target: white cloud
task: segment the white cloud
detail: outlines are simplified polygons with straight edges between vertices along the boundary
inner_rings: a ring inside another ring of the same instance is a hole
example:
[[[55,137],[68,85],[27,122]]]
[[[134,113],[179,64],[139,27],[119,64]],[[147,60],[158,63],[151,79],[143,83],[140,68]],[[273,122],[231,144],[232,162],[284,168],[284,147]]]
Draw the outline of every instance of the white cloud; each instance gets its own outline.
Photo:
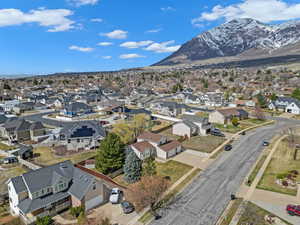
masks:
[[[94,50],[94,48],[86,47],[82,47],[74,45],[73,45],[68,48],[71,50],[73,50],[83,52],[90,52]]]
[[[108,60],[108,59],[112,59],[112,56],[102,56],[102,58]]]
[[[120,45],[120,47],[130,48],[131,49],[143,47],[148,46],[153,43],[155,42],[148,40],[146,41],[142,41],[136,42],[130,41],[132,42],[125,42]]]
[[[63,9],[47,9],[41,8],[37,10],[32,10],[27,13],[25,13],[18,9],[0,9],[0,27],[19,25],[30,23],[37,23],[41,26],[46,27],[50,27],[47,32],[57,32],[69,30],[75,28],[75,22],[66,17],[73,15],[73,13],[71,10]]]
[[[160,10],[164,12],[171,11],[176,11],[176,9],[170,6],[165,7],[159,8],[162,9]]]
[[[154,43],[149,46],[143,49],[149,51],[153,51],[157,53],[169,53],[177,51],[177,50],[182,46],[180,45],[169,46],[175,43],[175,41],[173,40],[170,41],[158,43]]]
[[[114,44],[111,42],[101,42],[96,45],[101,46],[110,46]]]
[[[119,58],[124,59],[128,59],[141,58],[146,57],[138,54],[123,54],[119,56],[121,57]]]
[[[99,18],[93,18],[89,21],[99,23],[103,22],[103,19]]]
[[[224,7],[220,5],[216,5],[210,12],[203,12],[200,17],[193,19],[191,23],[196,24],[200,23],[203,21],[213,21],[218,19],[223,18],[227,21],[237,18],[251,18],[259,20],[259,21],[268,23],[270,22],[287,20],[296,19],[300,18],[300,3],[296,3],[292,4],[282,0],[244,0],[240,3],[231,5]]]
[[[119,30],[114,30],[114,31],[107,33],[102,34],[100,35],[105,36],[111,39],[126,39],[127,37],[128,32],[127,31]]]
[[[159,29],[155,29],[147,30],[146,33],[157,33],[161,31],[163,29],[161,28],[157,28]]]
[[[99,0],[68,0],[68,2],[78,7],[80,6],[87,5],[93,5],[97,4]]]

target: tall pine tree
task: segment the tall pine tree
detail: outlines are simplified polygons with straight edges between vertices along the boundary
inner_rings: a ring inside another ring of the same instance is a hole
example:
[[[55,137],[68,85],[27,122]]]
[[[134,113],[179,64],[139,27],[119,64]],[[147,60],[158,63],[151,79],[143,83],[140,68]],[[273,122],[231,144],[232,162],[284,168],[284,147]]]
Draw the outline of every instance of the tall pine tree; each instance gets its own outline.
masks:
[[[140,180],[142,171],[142,162],[137,156],[133,150],[129,151],[126,157],[124,168],[124,180],[128,183],[134,183]]]
[[[125,159],[125,152],[124,147],[125,147],[121,140],[119,136],[113,133],[109,133],[106,138],[102,141],[96,157],[96,169],[100,172],[106,174],[117,170],[123,167]]]

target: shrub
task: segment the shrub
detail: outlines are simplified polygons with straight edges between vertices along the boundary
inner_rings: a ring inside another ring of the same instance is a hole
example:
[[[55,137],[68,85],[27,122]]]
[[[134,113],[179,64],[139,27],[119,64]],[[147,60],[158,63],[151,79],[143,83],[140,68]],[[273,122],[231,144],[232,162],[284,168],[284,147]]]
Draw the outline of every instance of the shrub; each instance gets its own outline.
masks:
[[[293,174],[295,175],[299,175],[299,172],[297,170],[293,170],[289,172]]]
[[[288,174],[286,173],[281,173],[283,174],[279,174],[275,177],[278,179],[282,179],[286,178]]]
[[[288,186],[288,182],[285,180],[283,180],[282,183],[283,186],[287,187]]]
[[[83,206],[78,206],[80,207],[72,207],[70,210],[70,214],[74,217],[78,218],[81,214],[84,214],[84,210],[85,211]]]
[[[43,217],[38,217],[36,223],[36,225],[52,225],[54,221],[52,219],[50,216],[47,216]]]

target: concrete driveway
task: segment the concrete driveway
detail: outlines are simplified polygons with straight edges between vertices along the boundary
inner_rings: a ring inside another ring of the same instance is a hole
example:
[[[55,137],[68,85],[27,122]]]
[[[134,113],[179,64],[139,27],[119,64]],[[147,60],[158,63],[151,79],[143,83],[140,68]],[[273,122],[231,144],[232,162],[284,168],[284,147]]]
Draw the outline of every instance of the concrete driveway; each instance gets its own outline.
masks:
[[[213,160],[206,157],[202,157],[195,154],[193,154],[189,152],[183,152],[172,158],[172,160],[180,162],[191,166],[194,167],[202,169],[202,170],[207,168]]]
[[[129,224],[129,222],[137,216],[136,212],[134,212],[130,214],[124,214],[123,212],[120,204],[114,204],[108,203],[100,207],[93,209],[92,215],[103,215],[103,217],[107,217],[107,218],[111,219],[112,224],[116,223],[119,225],[125,225]]]
[[[257,200],[253,201],[251,200],[253,203],[269,212],[294,225],[299,225],[300,223],[300,217],[296,216],[291,216],[286,212],[285,207],[286,209],[286,204],[280,204],[268,203],[264,201]]]

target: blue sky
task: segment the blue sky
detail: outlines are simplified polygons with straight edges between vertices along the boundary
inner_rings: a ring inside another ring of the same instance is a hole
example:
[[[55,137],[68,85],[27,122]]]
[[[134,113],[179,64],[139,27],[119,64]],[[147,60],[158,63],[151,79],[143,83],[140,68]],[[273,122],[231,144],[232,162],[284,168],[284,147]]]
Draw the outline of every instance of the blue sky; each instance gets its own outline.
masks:
[[[206,1],[202,0],[192,0],[186,1],[178,0],[51,0],[1,0],[0,9],[0,74],[27,74],[79,71],[93,71],[114,70],[135,67],[146,66],[159,61],[178,49],[180,45],[202,32],[231,19],[242,17],[251,17],[267,23],[273,23],[300,18],[300,0],[231,0],[227,1],[215,0]]]

